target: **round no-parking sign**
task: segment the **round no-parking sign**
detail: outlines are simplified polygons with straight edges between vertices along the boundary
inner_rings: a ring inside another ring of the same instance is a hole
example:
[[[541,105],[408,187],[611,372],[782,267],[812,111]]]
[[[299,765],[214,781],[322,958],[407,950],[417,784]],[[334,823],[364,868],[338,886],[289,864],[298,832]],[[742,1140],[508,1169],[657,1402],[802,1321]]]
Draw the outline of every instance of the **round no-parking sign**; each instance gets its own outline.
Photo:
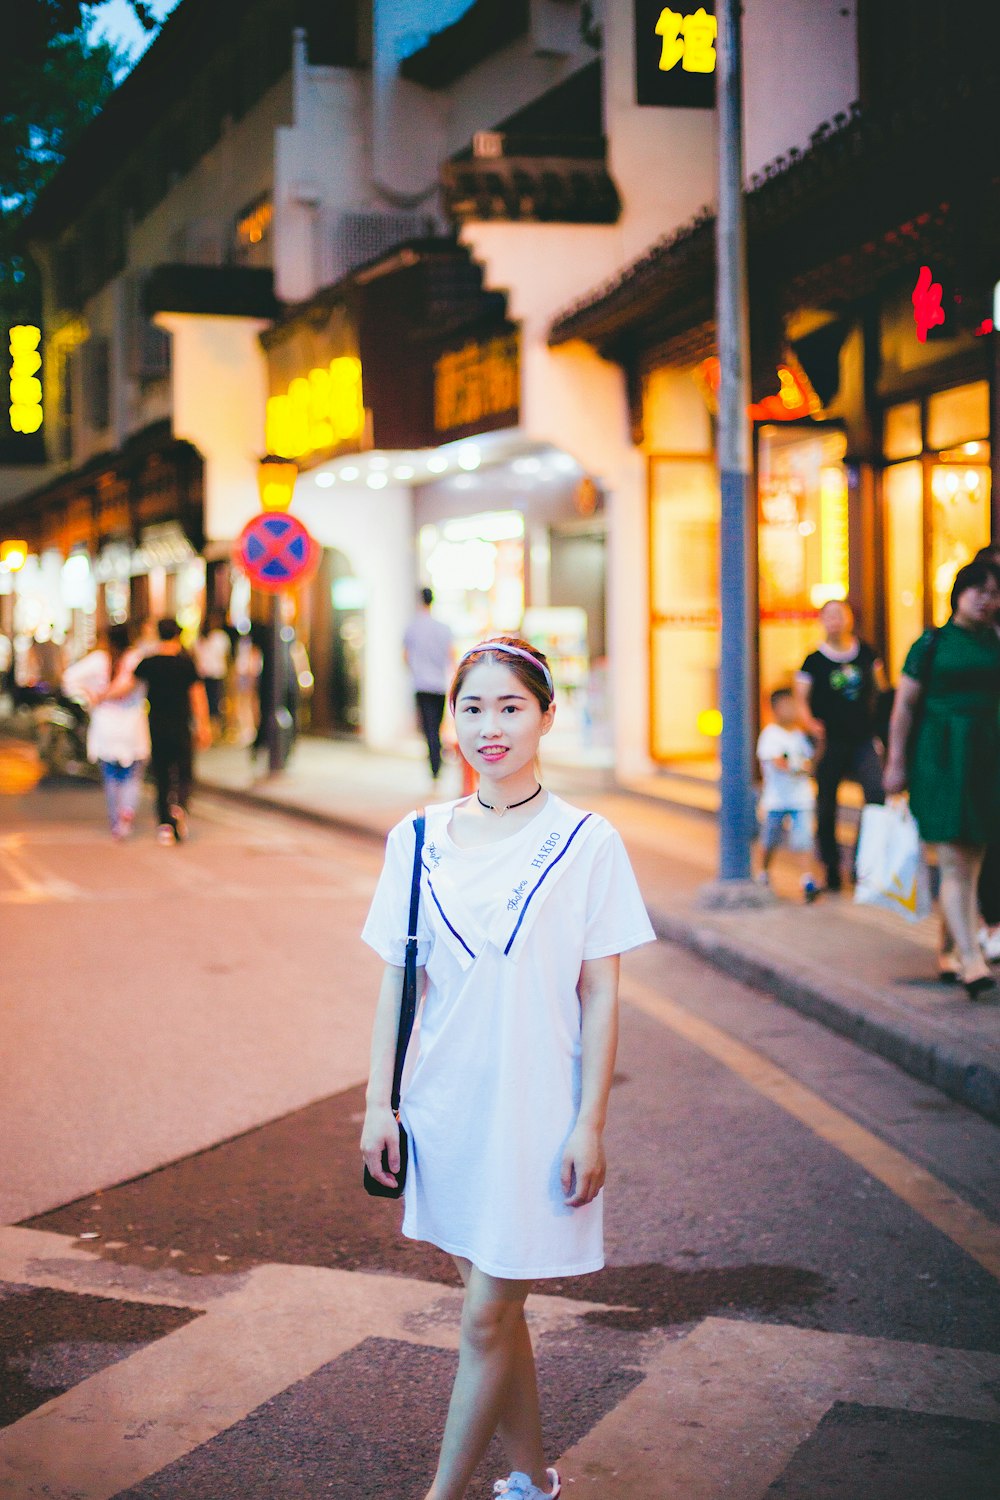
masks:
[[[274,592],[306,581],[317,568],[322,549],[299,520],[285,512],[263,512],[255,517],[243,528],[234,550],[236,559],[254,586],[263,591]]]

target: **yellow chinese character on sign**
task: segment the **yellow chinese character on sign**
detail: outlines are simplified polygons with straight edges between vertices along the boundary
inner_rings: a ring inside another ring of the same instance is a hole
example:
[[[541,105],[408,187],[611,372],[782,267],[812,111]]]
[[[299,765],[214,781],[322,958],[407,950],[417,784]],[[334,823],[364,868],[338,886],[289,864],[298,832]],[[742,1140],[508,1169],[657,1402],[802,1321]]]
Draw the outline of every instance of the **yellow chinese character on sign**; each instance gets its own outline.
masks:
[[[660,71],[671,71],[679,61],[684,71],[698,73],[713,73],[716,67],[715,43],[717,35],[717,20],[702,8],[689,15],[683,15],[668,8],[663,8],[654,31],[663,39],[659,67]]]

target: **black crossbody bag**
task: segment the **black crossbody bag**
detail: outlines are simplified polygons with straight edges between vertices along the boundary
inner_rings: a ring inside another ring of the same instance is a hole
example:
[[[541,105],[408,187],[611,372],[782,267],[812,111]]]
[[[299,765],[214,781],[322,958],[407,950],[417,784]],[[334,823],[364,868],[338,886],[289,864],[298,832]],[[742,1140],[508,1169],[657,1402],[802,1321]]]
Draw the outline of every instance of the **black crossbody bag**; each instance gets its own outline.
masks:
[[[404,1190],[408,1159],[408,1141],[406,1132],[399,1120],[401,1084],[406,1055],[414,1023],[417,1004],[417,925],[419,906],[422,849],[424,840],[425,816],[422,811],[414,818],[415,844],[411,883],[408,930],[404,963],[404,971],[391,1098],[391,1107],[397,1119],[399,1134],[400,1163],[395,1186],[383,1185],[364,1168],[363,1185],[370,1196],[398,1199]],[[382,1171],[391,1174],[386,1147],[382,1154]]]

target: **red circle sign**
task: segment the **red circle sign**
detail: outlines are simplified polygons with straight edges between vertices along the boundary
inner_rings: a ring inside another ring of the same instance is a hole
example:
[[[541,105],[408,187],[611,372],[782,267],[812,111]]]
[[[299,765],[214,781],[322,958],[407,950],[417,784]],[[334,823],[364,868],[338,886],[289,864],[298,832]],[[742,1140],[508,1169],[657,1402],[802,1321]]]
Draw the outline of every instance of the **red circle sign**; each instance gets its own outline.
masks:
[[[269,592],[277,592],[284,588],[306,581],[315,570],[319,562],[322,549],[298,519],[284,512],[263,512],[252,519],[244,528],[235,546],[235,558],[256,588]]]

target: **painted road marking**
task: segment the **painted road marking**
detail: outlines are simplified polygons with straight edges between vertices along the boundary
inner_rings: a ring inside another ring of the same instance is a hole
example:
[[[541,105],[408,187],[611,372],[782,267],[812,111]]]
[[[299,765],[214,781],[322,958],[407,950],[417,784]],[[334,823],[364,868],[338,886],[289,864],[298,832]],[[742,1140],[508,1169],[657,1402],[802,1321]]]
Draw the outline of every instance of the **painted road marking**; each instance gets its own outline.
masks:
[[[128,1279],[135,1272],[97,1259],[67,1238],[47,1232],[0,1228],[0,1278],[63,1290],[200,1309],[203,1316],[66,1392],[0,1433],[0,1494],[15,1500],[105,1500],[155,1473],[241,1420],[261,1404],[371,1336],[450,1350],[457,1346],[460,1291],[400,1277],[299,1266],[265,1265],[238,1276],[190,1280],[164,1271],[144,1276],[141,1291]],[[668,1491],[692,1500],[759,1500],[835,1401],[992,1422],[1000,1421],[1000,1355],[708,1317],[682,1339],[665,1332],[645,1337],[640,1348],[644,1380],[559,1461],[579,1496],[615,1494],[616,1500],[656,1500]],[[528,1307],[535,1334],[566,1331],[597,1305],[533,1296]]]
[[[867,1172],[986,1269],[1000,1281],[1000,1227],[931,1174],[819,1096],[758,1051],[645,984],[630,978],[622,987],[622,999],[710,1055]]]
[[[67,881],[35,872],[24,853],[24,840],[13,837],[5,840],[0,845],[0,868],[12,882],[13,890],[0,893],[0,899],[17,904],[27,904],[46,901],[79,899],[84,893],[80,888]]]
[[[0,1494],[7,1500],[106,1500],[164,1468],[246,1417],[252,1410],[368,1338],[378,1337],[446,1349],[458,1348],[460,1290],[400,1277],[302,1266],[264,1265],[231,1279],[220,1295],[220,1278],[214,1278],[213,1297],[203,1298],[196,1280],[181,1305],[203,1310],[203,1316],[77,1385],[0,1432]],[[36,1285],[116,1296],[102,1273],[102,1262],[91,1259],[92,1278],[86,1277],[79,1248],[63,1237],[7,1227],[0,1232],[0,1276]],[[602,1305],[544,1296],[530,1298],[530,1320],[535,1333],[562,1332]],[[158,1302],[153,1282],[141,1300],[125,1286],[124,1300]],[[172,1277],[169,1301],[175,1306],[179,1278]]]
[[[575,1479],[574,1496],[613,1495],[619,1500],[655,1500],[669,1493],[693,1500],[760,1500],[836,1400],[990,1422],[1000,1421],[1000,1356],[774,1325],[708,1318],[682,1340],[661,1340],[648,1360],[645,1380],[564,1455],[560,1465]]]

